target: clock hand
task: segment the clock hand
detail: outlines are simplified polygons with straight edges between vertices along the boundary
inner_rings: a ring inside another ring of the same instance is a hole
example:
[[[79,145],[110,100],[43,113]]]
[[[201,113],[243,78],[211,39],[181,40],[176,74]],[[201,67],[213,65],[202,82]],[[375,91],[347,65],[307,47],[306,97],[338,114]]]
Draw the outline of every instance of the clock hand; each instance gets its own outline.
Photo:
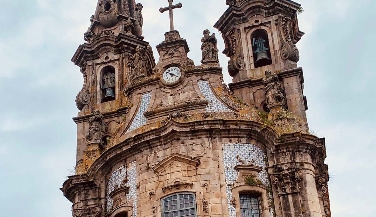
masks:
[[[179,77],[175,74],[170,72],[167,74],[170,74],[172,76]]]

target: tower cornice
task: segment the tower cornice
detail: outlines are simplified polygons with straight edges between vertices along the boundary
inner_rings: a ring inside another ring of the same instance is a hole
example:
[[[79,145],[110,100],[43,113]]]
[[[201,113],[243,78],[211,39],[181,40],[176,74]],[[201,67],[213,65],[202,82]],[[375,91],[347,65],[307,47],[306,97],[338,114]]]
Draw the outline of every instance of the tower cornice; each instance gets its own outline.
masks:
[[[238,1],[230,6],[214,25],[215,28],[222,32],[226,32],[230,30],[234,26],[246,22],[251,19],[251,17],[258,15],[262,15],[266,17],[271,16],[275,14],[281,14],[285,16],[292,17],[297,13],[301,7],[301,5],[295,2],[288,0],[274,0],[270,1],[260,0],[253,1]]]
[[[99,58],[100,50],[105,47],[109,47],[113,49],[115,53],[119,53],[123,51],[134,52],[137,46],[144,46],[145,48],[149,46],[149,43],[132,36],[129,36],[124,34],[120,34],[116,37],[112,34],[108,33],[108,34],[101,37],[96,40],[92,43],[85,43],[79,46],[71,60],[74,63],[78,66],[82,67],[86,61],[87,61]]]

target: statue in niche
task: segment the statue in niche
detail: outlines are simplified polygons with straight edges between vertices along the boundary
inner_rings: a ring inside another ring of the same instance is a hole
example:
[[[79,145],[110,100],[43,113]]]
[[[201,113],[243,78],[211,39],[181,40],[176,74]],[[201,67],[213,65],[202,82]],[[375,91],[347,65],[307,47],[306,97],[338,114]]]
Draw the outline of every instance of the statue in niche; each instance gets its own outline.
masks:
[[[266,77],[264,79],[265,86],[266,100],[266,105],[268,109],[271,109],[277,107],[286,107],[286,99],[283,88],[280,81],[279,80],[278,75],[274,74],[270,71],[266,71],[265,73]]]
[[[201,48],[202,52],[202,61],[201,61],[203,64],[208,63],[219,63],[218,56],[217,40],[214,33],[211,35],[210,36],[210,31],[206,29],[203,32],[204,37],[201,40],[202,44]]]
[[[90,117],[89,122],[89,131],[87,136],[86,137],[87,141],[92,144],[94,143],[96,144],[100,144],[102,143],[102,139],[105,132],[104,133],[103,120],[103,115],[98,111],[94,111],[94,113],[92,117]]]
[[[103,69],[102,78],[102,83],[101,87],[102,91],[102,102],[105,102],[110,101],[115,99],[115,71],[113,67],[109,66],[108,66]]]
[[[135,26],[134,31],[136,36],[138,37],[142,36],[143,17],[142,14],[143,5],[141,3],[137,3],[135,8],[135,12],[134,16],[135,20]]]

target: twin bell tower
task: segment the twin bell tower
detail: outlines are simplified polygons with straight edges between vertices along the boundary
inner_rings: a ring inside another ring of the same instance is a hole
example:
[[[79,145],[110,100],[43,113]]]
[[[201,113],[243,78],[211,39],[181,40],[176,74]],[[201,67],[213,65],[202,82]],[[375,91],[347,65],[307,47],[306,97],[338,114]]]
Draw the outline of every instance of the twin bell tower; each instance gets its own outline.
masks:
[[[82,90],[77,95],[76,104],[79,111],[74,120],[77,125],[77,143],[75,175],[68,177],[61,189],[65,196],[72,204],[72,216],[77,217],[237,217],[331,217],[328,187],[328,168],[324,161],[326,157],[325,140],[310,134],[306,117],[307,101],[303,93],[303,69],[296,66],[300,56],[296,44],[303,35],[298,26],[297,14],[301,9],[300,5],[290,0],[225,0],[228,8],[214,25],[221,33],[225,44],[224,54],[228,57],[228,72],[223,72],[218,59],[217,36],[203,29],[201,49],[202,53],[201,63],[197,65],[188,57],[189,47],[186,41],[174,27],[174,14],[184,5],[168,0],[166,6],[159,9],[163,13],[170,13],[170,30],[165,33],[165,38],[156,48],[159,54],[159,62],[155,61],[152,47],[144,40],[142,5],[134,0],[99,0],[89,28],[84,35],[85,43],[79,46],[71,61],[79,67],[84,79]],[[229,86],[223,84],[223,73],[229,73],[233,79]],[[185,4],[194,4],[190,1]]]

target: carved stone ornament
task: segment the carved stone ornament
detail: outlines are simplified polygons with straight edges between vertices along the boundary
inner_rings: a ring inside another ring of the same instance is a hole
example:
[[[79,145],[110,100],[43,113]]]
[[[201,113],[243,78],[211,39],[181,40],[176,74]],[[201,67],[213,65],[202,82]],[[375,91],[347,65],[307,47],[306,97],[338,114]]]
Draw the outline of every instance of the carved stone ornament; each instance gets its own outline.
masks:
[[[154,67],[154,60],[152,52],[151,47],[147,47],[147,48],[141,46],[137,46],[136,51],[134,54],[128,56],[128,62],[127,64],[130,69],[129,72],[129,79],[133,84],[137,80],[148,77],[152,72],[152,68]]]
[[[230,6],[232,6],[236,5],[237,1],[235,0],[226,0],[226,4]]]
[[[98,2],[98,6],[97,10],[98,14],[97,13],[98,20],[102,26],[103,25],[106,29],[107,28],[111,27],[117,24],[118,20],[117,18],[118,14],[118,8],[116,2],[117,1],[109,0],[101,0]]]
[[[73,216],[76,217],[100,217],[102,213],[103,208],[100,206],[96,206],[92,207],[87,207],[79,209],[73,209]]]
[[[169,42],[176,41],[181,39],[181,37],[178,31],[169,31],[171,32],[166,32],[165,35],[165,42]]]
[[[85,106],[89,104],[90,100],[90,93],[88,89],[84,86],[77,96],[76,97],[76,105],[79,110],[82,110]]]
[[[279,195],[298,193],[300,192],[300,188],[301,182],[303,179],[300,177],[299,172],[297,168],[292,168],[284,169],[276,164],[273,169],[273,173],[271,177],[272,184],[274,185]]]
[[[235,76],[241,70],[244,68],[244,58],[242,54],[242,49],[240,45],[238,44],[241,40],[240,31],[234,29],[229,32],[229,34],[222,36],[224,37],[225,45],[225,49],[223,52],[226,56],[230,57],[230,59],[228,63],[228,71],[230,75],[231,76]]]
[[[93,29],[95,21],[94,16],[91,16],[90,20],[91,24],[87,31],[84,35],[84,40],[90,43],[91,42],[92,42],[93,37],[94,39],[95,34],[92,29]]]
[[[99,111],[95,111],[92,117],[90,117],[89,122],[89,131],[87,136],[86,137],[88,143],[94,144],[92,143],[100,144],[102,143],[102,139],[105,133],[105,128],[103,124],[103,116]]]
[[[269,110],[270,109],[278,107],[286,107],[286,103],[287,103],[284,91],[284,89],[277,75],[269,71],[266,71],[265,74],[266,77],[264,79],[265,86],[266,100],[266,104]]]
[[[280,23],[280,27],[281,35],[282,39],[281,48],[280,50],[282,59],[287,60],[294,62],[298,62],[299,60],[299,51],[295,44],[300,38],[298,37],[298,33],[295,32],[298,31],[297,22],[296,18],[292,19],[286,17],[282,17]]]
[[[206,30],[203,31],[203,37],[201,40],[202,44],[201,48],[202,52],[202,61],[200,61],[204,64],[209,63],[219,63],[218,56],[217,40],[214,33],[211,35],[210,36],[210,31],[206,29]]]
[[[329,178],[328,170],[327,166],[323,165],[325,166],[319,168],[321,168],[321,175],[316,177],[316,179],[317,189],[321,197],[323,202],[324,210],[326,216],[324,217],[331,217],[330,201],[329,196],[328,184]]]
[[[229,62],[228,63],[228,69],[230,76],[234,76],[242,69],[244,64],[243,60],[243,56],[240,55],[240,56],[230,58]]]
[[[142,36],[143,19],[142,11],[143,7],[144,6],[140,3],[137,3],[135,9],[135,17],[134,34],[138,37]]]
[[[83,87],[76,97],[76,100],[75,100],[77,108],[81,111],[84,107],[90,103],[91,95],[89,91],[87,79],[87,75],[85,71],[85,67],[84,67],[82,68],[81,69],[82,74],[83,72],[84,82]]]
[[[204,198],[202,201],[203,208],[203,212],[205,213],[209,213],[209,202]]]

